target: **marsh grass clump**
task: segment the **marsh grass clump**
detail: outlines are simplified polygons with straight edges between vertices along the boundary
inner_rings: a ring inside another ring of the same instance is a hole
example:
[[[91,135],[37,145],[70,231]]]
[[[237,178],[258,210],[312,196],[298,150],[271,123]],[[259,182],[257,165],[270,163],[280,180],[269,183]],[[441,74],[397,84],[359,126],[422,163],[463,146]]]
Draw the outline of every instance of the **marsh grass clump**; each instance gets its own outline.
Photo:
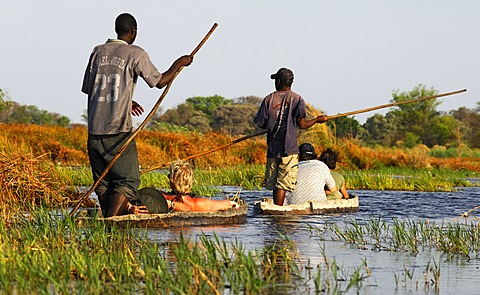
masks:
[[[427,169],[415,170],[404,168],[384,168],[372,170],[342,170],[341,172],[344,176],[349,189],[364,190],[391,190],[414,191],[451,191],[456,187],[478,186],[480,183],[472,183],[466,179],[470,174],[464,171],[451,171],[443,169]],[[210,189],[221,185],[232,186],[238,186],[249,190],[263,187],[265,165],[239,165],[207,169],[199,168],[194,170],[195,176],[193,191],[201,196],[205,192],[209,195],[219,191]],[[86,167],[66,167],[56,166],[62,178],[69,180],[76,186],[87,186],[91,184],[91,170]],[[141,187],[153,187],[170,190],[166,170],[146,173],[141,175]]]
[[[48,206],[52,208],[59,207],[68,202],[65,197],[69,192],[68,187],[70,184],[67,179],[61,177],[51,162],[43,156],[36,157],[26,150],[16,152],[6,152],[0,151],[0,185],[2,188],[2,193],[0,199],[2,214],[5,218],[11,213],[28,210],[41,206]]]
[[[93,294],[108,293],[118,290],[135,291],[133,285],[121,283],[132,281],[138,282],[142,276],[142,271],[134,254],[137,250],[137,238],[131,230],[122,230],[114,228],[107,229],[103,224],[96,222],[91,223],[89,227],[79,227],[67,214],[57,216],[44,209],[34,210],[27,218],[17,218],[7,226],[3,223],[0,230],[0,237],[3,245],[0,262],[2,289],[8,293],[15,292],[20,294],[45,293],[65,294],[72,293],[88,293]]]
[[[88,157],[86,151],[86,145],[87,135],[85,127],[76,127],[68,128],[57,126],[46,126],[31,124],[0,124],[0,131],[3,135],[0,141],[0,146],[9,145],[23,149],[28,149],[35,158],[43,154],[47,158],[56,163],[66,164],[75,166],[79,165],[83,165],[88,162]]]
[[[90,167],[80,167],[60,166],[56,165],[55,168],[61,180],[69,183],[73,186],[83,186],[85,187],[91,185],[93,181],[92,172]]]
[[[427,248],[436,250],[446,254],[446,256],[450,258],[457,255],[470,259],[471,255],[480,255],[480,228],[477,223],[463,224],[459,222],[443,222],[438,225],[436,223],[427,221],[403,220],[394,219],[390,224],[377,219],[363,220],[352,219],[347,222],[343,228],[335,224],[329,229],[333,237],[351,244],[355,244],[363,249],[367,249],[369,245],[372,250],[403,251],[416,254]]]
[[[433,263],[431,260],[427,263],[423,272],[423,287],[426,292],[432,290],[435,294],[439,294],[440,288],[440,264],[433,259]],[[418,290],[422,281],[415,278],[415,267],[407,266],[404,262],[403,267],[402,274],[394,273],[395,287],[396,290],[399,290],[399,284],[401,283],[402,288],[411,292],[414,290]]]
[[[387,168],[363,171],[361,170],[352,171],[349,173],[343,173],[349,188],[363,190],[388,190],[411,191],[428,191],[432,192],[439,191],[451,191],[456,187],[473,186],[471,182],[463,178],[464,176],[463,172],[450,173],[445,170],[437,170],[423,169],[419,170],[401,169],[388,169]]]

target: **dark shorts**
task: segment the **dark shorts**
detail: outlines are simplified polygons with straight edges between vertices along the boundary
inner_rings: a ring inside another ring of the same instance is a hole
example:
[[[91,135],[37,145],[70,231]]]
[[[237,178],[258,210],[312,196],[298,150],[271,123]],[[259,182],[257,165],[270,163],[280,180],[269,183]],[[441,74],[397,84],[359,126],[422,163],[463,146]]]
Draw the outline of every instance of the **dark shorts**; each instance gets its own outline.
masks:
[[[120,193],[127,197],[129,200],[135,197],[137,191],[140,183],[140,178],[137,149],[135,139],[128,146],[110,169],[106,175],[101,181],[95,191],[98,197],[103,196],[106,192],[111,193]],[[89,135],[87,145],[88,153],[94,181],[96,182],[114,157],[132,133],[122,133],[114,135]]]

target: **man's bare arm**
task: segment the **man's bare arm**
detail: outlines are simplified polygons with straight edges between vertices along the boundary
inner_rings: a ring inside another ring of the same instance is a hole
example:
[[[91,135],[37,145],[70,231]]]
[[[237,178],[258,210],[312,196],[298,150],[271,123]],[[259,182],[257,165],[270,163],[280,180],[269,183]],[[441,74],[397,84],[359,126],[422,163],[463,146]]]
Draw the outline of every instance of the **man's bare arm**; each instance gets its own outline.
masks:
[[[179,69],[184,66],[189,66],[193,61],[193,57],[189,55],[185,55],[174,61],[174,62],[167,71],[163,73],[161,78],[159,82],[157,83],[156,87],[160,89],[162,88],[170,82],[174,77],[174,76]]]
[[[307,120],[304,118],[298,120],[298,124],[301,129],[305,129],[309,128],[315,124],[318,123],[325,123],[328,119],[328,117],[323,115],[322,115],[310,120]]]

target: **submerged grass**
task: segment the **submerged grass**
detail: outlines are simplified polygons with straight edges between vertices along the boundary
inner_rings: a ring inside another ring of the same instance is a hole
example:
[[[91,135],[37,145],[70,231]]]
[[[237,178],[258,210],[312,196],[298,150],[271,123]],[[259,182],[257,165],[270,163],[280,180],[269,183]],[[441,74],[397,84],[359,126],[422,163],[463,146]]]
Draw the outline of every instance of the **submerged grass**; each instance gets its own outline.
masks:
[[[366,249],[370,246],[372,250],[403,251],[416,254],[426,248],[434,249],[443,253],[449,258],[459,255],[468,259],[473,255],[479,256],[480,252],[480,227],[477,222],[465,223],[444,221],[440,224],[426,220],[401,220],[395,219],[390,223],[376,219],[361,220],[355,219],[351,219],[346,222],[345,228],[341,228],[336,224],[332,225],[329,231],[334,238],[351,244],[355,244],[362,249]],[[318,234],[324,235],[325,231]]]
[[[476,221],[470,221],[466,219],[464,223],[456,221],[443,221],[439,224],[425,220],[399,220],[395,219],[390,222],[376,218],[367,219],[348,219],[342,227],[337,224],[331,224],[325,229],[310,228],[323,240],[329,237],[335,241],[341,241],[355,245],[360,249],[365,250],[382,251],[403,252],[414,255],[427,251],[436,251],[439,258],[450,262],[455,258],[460,258],[465,261],[469,261],[473,258],[478,259],[480,252],[480,224]],[[441,263],[434,258],[428,261],[422,274],[422,279],[418,279],[421,275],[415,275],[418,265],[409,266],[404,262],[401,274],[394,273],[395,288],[410,291],[418,291],[423,285],[423,289],[428,292],[431,290],[438,295],[440,288]],[[352,281],[359,277],[361,284],[363,276],[356,271],[350,277]],[[365,260],[365,274],[370,273]],[[333,276],[337,275],[332,271]]]

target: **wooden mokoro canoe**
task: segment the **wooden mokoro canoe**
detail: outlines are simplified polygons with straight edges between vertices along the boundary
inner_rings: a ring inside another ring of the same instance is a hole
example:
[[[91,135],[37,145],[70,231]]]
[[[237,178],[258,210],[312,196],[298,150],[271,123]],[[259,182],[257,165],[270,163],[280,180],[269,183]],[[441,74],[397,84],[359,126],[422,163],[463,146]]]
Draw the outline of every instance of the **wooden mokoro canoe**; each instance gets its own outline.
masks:
[[[281,206],[273,204],[273,200],[269,198],[254,203],[254,214],[271,215],[315,215],[337,213],[357,212],[359,208],[359,203],[358,196],[351,194],[351,198],[347,199],[329,200],[321,202],[308,202],[301,204],[296,204]]]
[[[79,217],[77,221],[83,222],[94,219],[105,222],[108,226],[127,227],[160,228],[208,225],[223,225],[244,223],[246,220],[248,205],[243,201],[237,210],[233,209],[215,212],[176,212],[161,214],[131,214],[106,218],[84,217]]]

